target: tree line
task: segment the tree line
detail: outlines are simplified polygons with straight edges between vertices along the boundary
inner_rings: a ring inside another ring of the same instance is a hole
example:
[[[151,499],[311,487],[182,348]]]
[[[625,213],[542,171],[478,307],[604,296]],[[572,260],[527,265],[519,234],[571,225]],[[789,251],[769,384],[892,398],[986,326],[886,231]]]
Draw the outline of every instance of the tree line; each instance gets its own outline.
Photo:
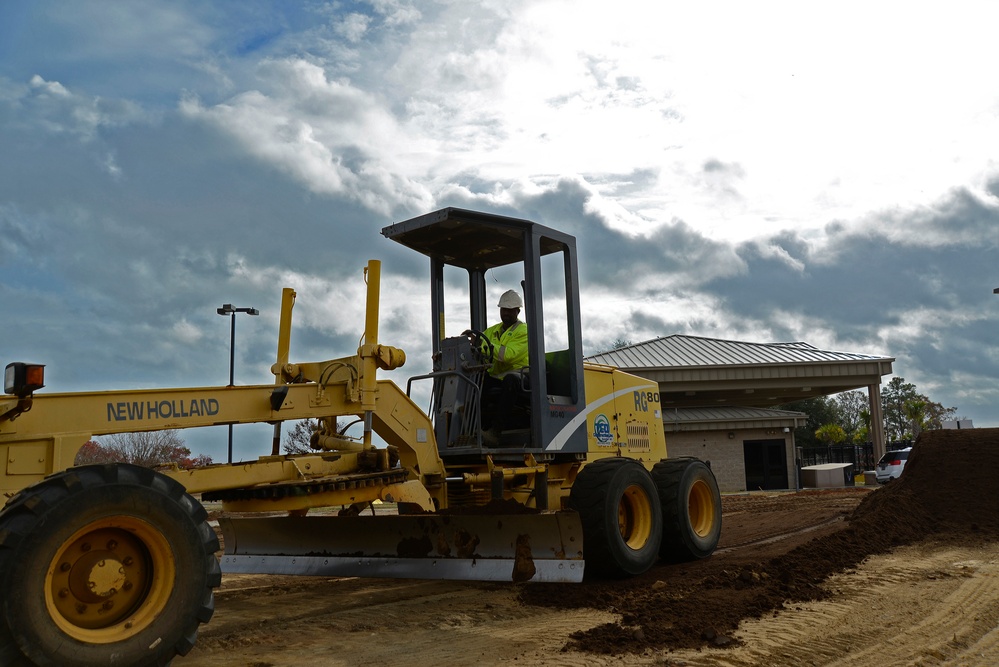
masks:
[[[213,461],[210,456],[202,454],[194,456],[177,430],[156,431],[114,434],[87,441],[77,453],[74,464],[79,465],[121,462],[152,468],[162,464],[175,463],[181,468],[189,469],[211,465]],[[287,433],[283,445],[284,453],[297,455],[315,453],[315,449],[312,444],[313,436],[322,426],[318,420],[306,419],[295,423]],[[331,423],[339,434],[350,425],[335,421]]]
[[[780,405],[778,409],[802,412],[809,416],[805,426],[795,429],[795,441],[798,446],[813,447],[835,444],[862,444],[870,442],[871,417],[867,392],[856,390],[829,396],[822,396]],[[957,408],[944,406],[919,392],[914,384],[895,376],[881,391],[881,404],[886,441],[893,442],[915,439],[921,431],[940,429],[944,421],[955,419]]]
[[[175,463],[185,469],[212,465],[212,457],[202,454],[194,456],[176,430],[155,431],[114,434],[86,442],[77,453],[74,463],[78,465],[121,462],[152,468],[165,463]]]

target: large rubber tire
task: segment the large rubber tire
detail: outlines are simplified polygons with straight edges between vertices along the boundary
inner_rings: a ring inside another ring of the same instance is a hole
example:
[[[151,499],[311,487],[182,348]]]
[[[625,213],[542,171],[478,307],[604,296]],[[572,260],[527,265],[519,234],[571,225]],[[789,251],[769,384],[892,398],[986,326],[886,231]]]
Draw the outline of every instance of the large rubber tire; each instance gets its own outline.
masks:
[[[570,491],[569,506],[579,514],[583,532],[583,549],[587,576],[619,578],[640,574],[651,568],[658,560],[662,533],[662,520],[660,504],[650,473],[639,462],[627,458],[615,457],[595,461],[584,466],[580,471]]]
[[[76,467],[49,477],[15,496],[0,514],[0,664],[62,667],[121,666],[162,666],[193,648],[199,624],[209,621],[214,611],[214,589],[222,580],[216,552],[220,546],[203,507],[180,484],[149,469],[123,464]]]
[[[700,460],[693,458],[678,458],[659,462],[653,467],[652,474],[662,505],[663,525],[663,535],[661,557],[669,562],[681,562],[701,559],[711,555],[716,548],[720,537],[722,520],[721,499],[717,483],[710,469]]]

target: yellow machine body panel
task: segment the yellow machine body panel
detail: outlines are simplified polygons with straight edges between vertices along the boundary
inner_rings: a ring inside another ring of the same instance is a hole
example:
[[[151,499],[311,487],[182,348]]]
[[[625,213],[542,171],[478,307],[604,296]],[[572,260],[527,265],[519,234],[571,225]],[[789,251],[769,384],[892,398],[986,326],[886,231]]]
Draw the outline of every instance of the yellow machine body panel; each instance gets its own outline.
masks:
[[[359,401],[351,400],[351,384],[335,380],[322,385],[315,383],[283,385],[277,394],[274,385],[52,394],[40,394],[32,398],[31,409],[14,419],[0,422],[0,454],[5,464],[0,475],[0,497],[5,498],[51,474],[70,467],[79,448],[94,436],[122,433],[243,423],[273,422],[364,414]],[[355,453],[317,454],[313,456],[286,457],[275,456],[231,466],[223,465],[197,469],[166,471],[193,493],[205,491],[345,474],[357,468]],[[408,469],[437,479],[443,474],[443,466],[433,442],[433,429],[427,416],[391,381],[379,380],[373,392],[378,418],[372,419],[373,429],[397,450]],[[344,367],[356,363],[356,357],[324,363],[326,367]]]
[[[653,381],[626,373],[613,367],[586,363],[584,368],[587,408],[587,427],[589,452],[597,458],[604,456],[625,456],[643,461],[648,467],[667,456],[658,385]]]

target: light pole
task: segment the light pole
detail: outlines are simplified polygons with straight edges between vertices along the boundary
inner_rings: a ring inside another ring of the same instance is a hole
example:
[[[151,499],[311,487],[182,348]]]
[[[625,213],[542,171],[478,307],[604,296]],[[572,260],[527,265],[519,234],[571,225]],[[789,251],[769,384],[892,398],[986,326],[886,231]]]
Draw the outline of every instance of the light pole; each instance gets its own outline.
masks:
[[[225,304],[216,310],[219,315],[229,315],[231,319],[230,348],[229,381],[228,387],[234,386],[234,359],[235,337],[235,322],[237,313],[245,313],[252,316],[259,316],[259,311],[254,308],[235,308],[230,304]],[[228,463],[232,464],[233,454],[233,423],[228,424]]]

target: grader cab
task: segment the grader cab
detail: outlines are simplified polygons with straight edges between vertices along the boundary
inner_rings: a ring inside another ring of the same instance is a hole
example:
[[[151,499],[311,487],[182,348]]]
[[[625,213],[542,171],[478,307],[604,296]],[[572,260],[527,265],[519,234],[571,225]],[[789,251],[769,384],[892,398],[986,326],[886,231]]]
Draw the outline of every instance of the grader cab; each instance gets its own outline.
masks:
[[[292,362],[290,352],[294,290],[284,290],[273,382],[263,385],[57,394],[44,394],[44,367],[21,363],[8,364],[0,407],[0,493],[6,501],[0,516],[0,665],[162,665],[193,647],[199,624],[210,620],[222,572],[477,579],[516,582],[579,582],[584,576],[619,577],[645,572],[659,560],[701,559],[714,551],[720,532],[720,499],[713,475],[700,460],[667,458],[656,384],[612,368],[583,363],[575,238],[529,221],[451,208],[385,227],[383,235],[430,258],[433,371],[409,379],[405,389],[376,375],[404,365],[405,352],[379,342],[380,262],[366,265],[367,300],[362,342],[355,355],[320,362]],[[278,423],[307,418],[319,420],[313,455],[279,455],[277,449],[255,461],[189,470],[166,466],[154,471],[124,464],[72,467],[77,450],[90,438],[105,434],[258,422]],[[482,421],[492,398],[483,392],[483,375],[492,360],[479,335],[490,319],[489,289],[516,285],[523,294],[529,351],[515,418],[492,443],[483,440]],[[218,558],[219,543],[200,502],[221,502],[224,553]],[[364,434],[353,439],[336,430],[338,416],[361,420]],[[396,513],[363,514],[377,500],[397,509]]]

